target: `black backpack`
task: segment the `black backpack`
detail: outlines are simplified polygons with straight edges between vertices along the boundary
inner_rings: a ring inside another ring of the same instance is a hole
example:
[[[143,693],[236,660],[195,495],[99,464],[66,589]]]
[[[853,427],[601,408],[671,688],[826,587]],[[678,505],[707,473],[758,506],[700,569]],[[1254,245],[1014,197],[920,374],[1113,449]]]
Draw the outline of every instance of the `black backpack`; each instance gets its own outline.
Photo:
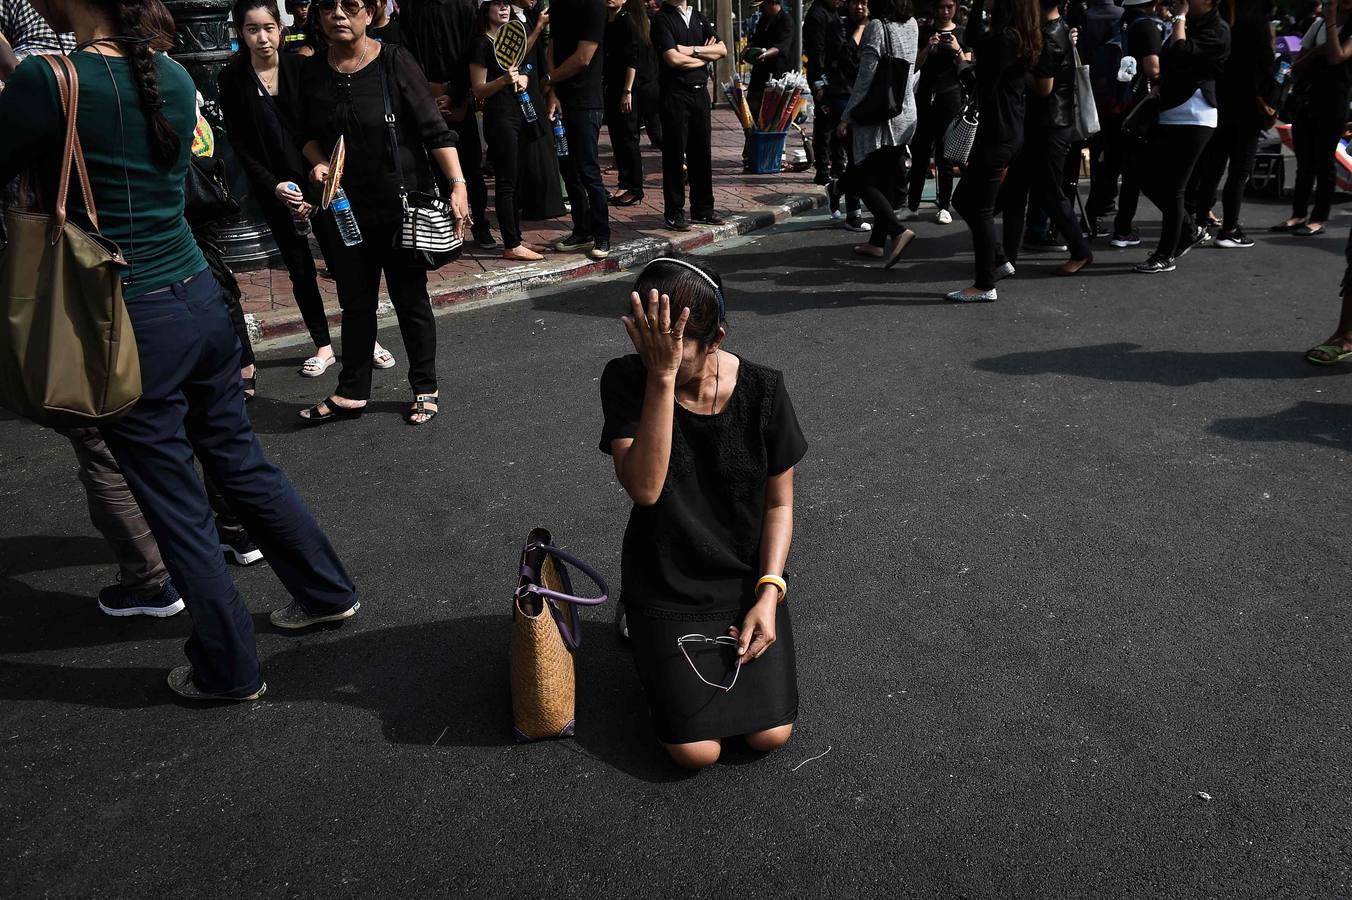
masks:
[[[1124,82],[1117,80],[1123,59],[1127,57],[1127,25],[1123,24],[1113,38],[1101,44],[1092,51],[1088,61],[1092,91],[1100,118],[1117,118],[1124,114],[1130,104],[1134,94],[1135,80]]]

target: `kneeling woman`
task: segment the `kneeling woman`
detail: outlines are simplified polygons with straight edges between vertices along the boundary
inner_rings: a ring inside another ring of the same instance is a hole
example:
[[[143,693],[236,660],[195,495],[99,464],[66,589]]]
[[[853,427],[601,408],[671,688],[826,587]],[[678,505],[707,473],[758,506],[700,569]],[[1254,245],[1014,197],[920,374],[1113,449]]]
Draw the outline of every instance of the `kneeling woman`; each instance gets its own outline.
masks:
[[[600,448],[613,456],[617,477],[634,502],[624,540],[622,566],[625,606],[635,662],[649,702],[658,739],[677,764],[699,769],[717,762],[723,739],[740,735],[753,750],[774,751],[789,739],[798,706],[792,633],[782,576],[793,533],[793,470],[807,449],[780,373],[723,351],[725,305],[720,277],[701,262],[661,257],[647,265],[637,280],[624,326],[638,353],[610,361],[600,381],[605,423]]]

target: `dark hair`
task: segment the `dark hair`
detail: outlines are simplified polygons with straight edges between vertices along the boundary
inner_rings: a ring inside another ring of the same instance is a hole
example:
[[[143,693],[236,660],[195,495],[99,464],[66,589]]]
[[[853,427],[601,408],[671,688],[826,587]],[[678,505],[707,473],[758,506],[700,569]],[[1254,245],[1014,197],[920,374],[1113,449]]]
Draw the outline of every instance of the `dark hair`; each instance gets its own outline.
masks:
[[[164,114],[164,101],[161,95],[157,54],[171,48],[174,43],[175,24],[172,15],[160,0],[94,0],[95,4],[113,20],[116,36],[108,40],[118,43],[127,54],[142,109],[146,119],[152,161],[162,169],[168,170],[179,160],[181,140]]]
[[[246,58],[249,54],[243,40],[244,24],[248,13],[256,9],[262,9],[268,13],[276,23],[281,31],[285,30],[275,0],[235,0],[231,11],[231,15],[239,47],[236,54],[240,58]],[[288,3],[288,8],[292,5]]]
[[[903,23],[911,19],[913,15],[913,5],[912,0],[868,0],[869,18]]]
[[[670,297],[673,319],[677,317],[681,309],[688,307],[690,312],[684,335],[698,339],[701,349],[706,349],[717,339],[719,326],[725,324],[725,307],[723,283],[718,273],[702,261],[690,256],[676,255],[656,259],[646,265],[632,286],[646,305],[649,292],[655,290]]]
[[[489,7],[495,3],[500,3],[507,6],[510,10],[513,6],[510,0],[484,0],[478,6],[476,13],[476,19],[480,32],[487,32],[488,24]]]
[[[1015,40],[1018,46],[1018,58],[1026,65],[1031,66],[1036,63],[1040,55],[1042,44],[1040,13],[1037,4],[1031,0],[996,0],[991,13],[990,32],[1002,32]]]

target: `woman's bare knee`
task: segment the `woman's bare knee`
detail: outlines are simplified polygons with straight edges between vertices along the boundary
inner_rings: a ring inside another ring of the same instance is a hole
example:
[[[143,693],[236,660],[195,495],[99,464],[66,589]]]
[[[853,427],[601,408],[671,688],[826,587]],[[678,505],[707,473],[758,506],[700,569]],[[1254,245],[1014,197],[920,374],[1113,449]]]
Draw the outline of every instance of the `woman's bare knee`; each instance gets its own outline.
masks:
[[[769,752],[779,749],[787,743],[791,736],[793,728],[793,724],[789,724],[745,735],[746,744],[753,750],[760,752]]]
[[[662,745],[676,764],[684,768],[695,770],[703,769],[717,762],[721,752],[721,743],[718,739],[678,744],[666,744]]]

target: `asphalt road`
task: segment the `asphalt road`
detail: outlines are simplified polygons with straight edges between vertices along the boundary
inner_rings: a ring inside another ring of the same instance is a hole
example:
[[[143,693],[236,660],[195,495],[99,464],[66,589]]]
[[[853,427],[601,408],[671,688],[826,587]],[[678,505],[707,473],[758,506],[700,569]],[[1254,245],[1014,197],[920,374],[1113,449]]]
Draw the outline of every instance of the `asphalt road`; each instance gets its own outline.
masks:
[[[971,279],[966,229],[925,224],[900,269],[888,274],[847,254],[852,235],[806,218],[709,254],[729,282],[730,350],[783,369],[812,448],[798,470],[797,531],[791,564],[802,708],[793,742],[767,759],[740,752],[696,777],[675,770],[656,747],[629,657],[609,630],[610,609],[586,612],[577,740],[517,746],[510,741],[506,679],[509,598],[520,541],[537,524],[617,580],[627,502],[596,442],[601,422],[596,382],[606,360],[628,349],[619,321],[627,279],[584,283],[439,318],[444,412],[431,428],[405,426],[403,367],[377,375],[376,415],[301,432],[293,419],[324,387],[295,376],[300,348],[268,353],[253,415],[271,456],[287,467],[362,587],[362,614],[344,627],[296,638],[270,628],[265,615],[287,599],[265,565],[237,572],[257,624],[269,693],[257,704],[205,708],[177,703],[164,684],[190,623],[102,617],[92,597],[114,569],[86,515],[70,449],[58,436],[12,420],[0,422],[0,888],[2,896],[895,896],[1347,896],[1352,884],[1352,759],[1346,477],[1352,440],[1348,369],[1316,370],[1300,358],[1335,322],[1346,214],[1319,240],[1265,237],[1253,251],[1195,250],[1172,276],[1128,274],[1145,252],[1104,250],[1082,279],[1049,278],[1058,257],[1031,257],[996,305],[954,306],[936,298]],[[1251,204],[1254,233],[1280,210]]]

